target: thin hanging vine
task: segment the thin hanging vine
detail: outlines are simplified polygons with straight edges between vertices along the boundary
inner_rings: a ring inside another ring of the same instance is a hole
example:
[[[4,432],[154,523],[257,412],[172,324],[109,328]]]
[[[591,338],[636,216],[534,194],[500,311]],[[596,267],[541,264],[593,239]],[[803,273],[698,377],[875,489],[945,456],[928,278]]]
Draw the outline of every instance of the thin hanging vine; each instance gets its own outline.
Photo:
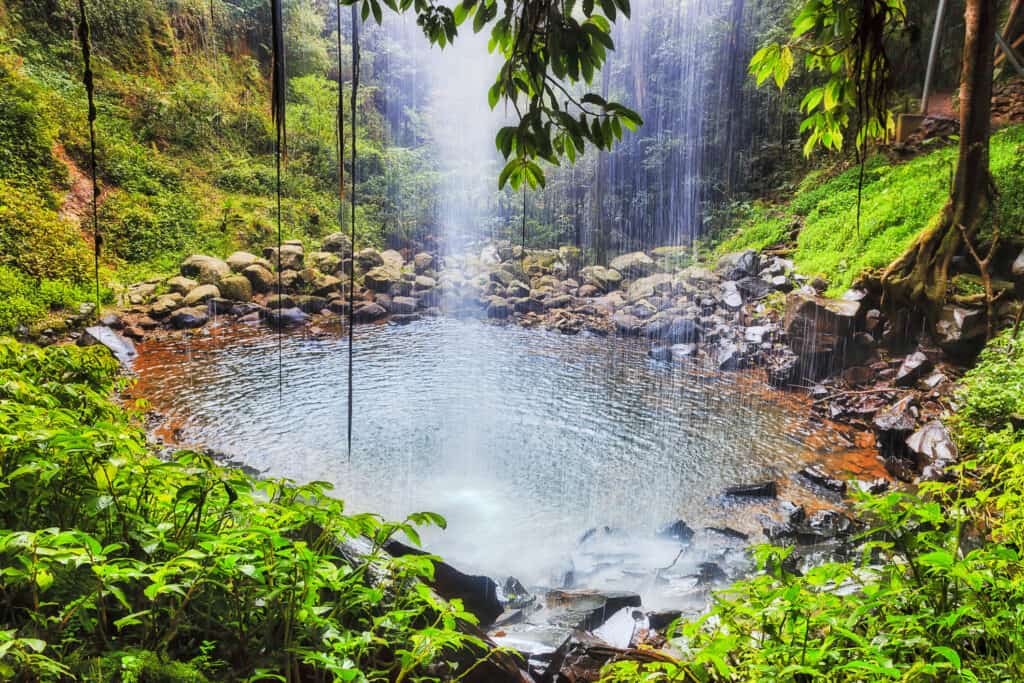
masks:
[[[354,383],[353,379],[354,359],[354,315],[356,218],[356,171],[357,149],[357,99],[359,83],[360,59],[359,34],[359,19],[357,7],[353,4],[351,8],[352,26],[352,79],[351,102],[351,157],[352,161],[351,178],[351,214],[350,227],[352,255],[350,261],[349,299],[348,314],[348,402],[347,425],[347,448],[349,460],[351,460],[352,448]]]
[[[276,315],[278,342],[278,374],[279,394],[283,393],[283,317],[281,309],[281,295],[283,291],[282,268],[282,162],[287,152],[286,105],[286,75],[282,0],[270,0],[270,8],[272,20],[272,117],[275,128],[276,208],[277,247],[276,260],[278,304]]]
[[[99,186],[97,180],[97,159],[95,125],[97,112],[94,100],[94,77],[91,64],[90,30],[84,0],[78,0],[80,19],[78,31],[82,52],[84,69],[83,74],[83,81],[86,90],[88,105],[88,118],[90,146],[90,167],[92,187],[92,234],[94,246],[95,316],[99,319],[101,308],[101,292],[99,272],[102,238],[99,228],[98,211]]]

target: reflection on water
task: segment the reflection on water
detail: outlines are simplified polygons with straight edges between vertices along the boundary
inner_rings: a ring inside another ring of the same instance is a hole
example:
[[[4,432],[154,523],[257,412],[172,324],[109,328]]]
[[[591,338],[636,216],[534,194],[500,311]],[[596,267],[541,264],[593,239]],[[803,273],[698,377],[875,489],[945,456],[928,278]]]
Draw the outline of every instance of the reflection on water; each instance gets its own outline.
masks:
[[[757,526],[749,507],[724,507],[719,495],[726,486],[782,476],[833,449],[841,437],[812,424],[808,412],[793,399],[768,390],[757,375],[714,373],[696,366],[674,366],[649,360],[643,343],[587,336],[575,337],[471,321],[436,319],[405,326],[360,326],[356,331],[356,374],[353,454],[349,462],[345,448],[347,341],[342,334],[318,339],[303,334],[283,338],[283,387],[279,393],[276,337],[256,330],[224,327],[212,336],[145,344],[136,367],[142,378],[134,394],[146,397],[179,428],[182,442],[200,443],[274,476],[332,482],[351,510],[375,510],[392,517],[426,508],[448,517],[449,530],[428,535],[427,545],[464,569],[542,583],[567,566],[569,554],[583,531],[598,524],[626,528],[647,539],[659,524],[682,518],[695,528],[706,525]],[[672,549],[663,549],[652,566],[672,560]]]

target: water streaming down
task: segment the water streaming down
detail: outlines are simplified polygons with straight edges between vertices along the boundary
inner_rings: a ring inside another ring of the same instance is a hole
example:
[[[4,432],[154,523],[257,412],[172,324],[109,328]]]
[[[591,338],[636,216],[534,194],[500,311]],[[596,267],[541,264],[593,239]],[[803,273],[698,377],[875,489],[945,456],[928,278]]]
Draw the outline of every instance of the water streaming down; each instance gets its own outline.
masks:
[[[333,482],[352,508],[398,517],[416,510],[434,510],[449,518],[449,530],[427,534],[426,545],[463,569],[502,578],[511,574],[533,585],[564,585],[571,574],[576,585],[637,589],[648,595],[647,605],[672,603],[673,585],[656,581],[658,569],[674,562],[680,544],[654,538],[657,527],[681,518],[695,529],[726,526],[756,534],[765,505],[730,505],[720,495],[727,486],[777,478],[846,445],[841,436],[813,423],[806,409],[768,393],[760,375],[723,373],[698,365],[674,366],[649,360],[645,343],[584,335],[573,337],[470,320],[439,319],[398,327],[360,327],[354,332],[357,354],[353,456],[344,458],[347,339],[297,334],[284,339],[284,410],[279,409],[271,342],[256,330],[148,345],[139,364],[142,383],[137,391],[168,416],[182,441],[202,443],[268,475]],[[614,252],[658,244],[686,244],[699,230],[706,184],[704,164],[704,112],[710,101],[708,79],[721,53],[701,39],[726,11],[702,0],[675,3],[647,0],[636,5],[634,21],[616,29],[620,53],[612,58],[605,80],[606,93],[640,109],[648,125],[598,164],[593,149],[586,158],[608,182],[631,191],[597,199],[603,219],[592,224],[593,204],[573,207],[589,225],[580,242],[592,247],[598,225],[608,232]],[[518,235],[520,217],[508,208],[518,197],[497,191],[495,181],[501,162],[492,141],[509,112],[488,110],[486,95],[499,61],[486,55],[486,40],[465,28],[452,48],[432,50],[412,21],[388,16],[383,35],[391,81],[384,90],[393,141],[429,153],[443,189],[432,202],[439,256],[452,268],[467,251],[479,255],[481,240]],[[741,555],[742,542],[699,531],[696,546],[673,570],[679,578],[694,573],[700,560]],[[396,222],[416,213],[402,207],[423,205],[420,187],[395,187]],[[650,82],[645,67],[658,59],[670,63],[668,82]],[[589,535],[590,553],[577,542],[589,528],[624,530]],[[594,196],[601,185],[580,181]]]

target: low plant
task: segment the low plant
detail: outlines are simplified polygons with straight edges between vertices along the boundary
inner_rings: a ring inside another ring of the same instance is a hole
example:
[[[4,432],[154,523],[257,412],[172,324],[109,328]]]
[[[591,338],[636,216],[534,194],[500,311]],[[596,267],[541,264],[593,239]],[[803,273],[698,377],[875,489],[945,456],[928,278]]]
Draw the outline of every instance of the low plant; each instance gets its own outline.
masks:
[[[238,471],[221,468],[200,452],[184,451],[162,460],[151,453],[137,415],[113,401],[110,393],[126,386],[106,349],[57,346],[40,349],[0,339],[0,679],[18,681],[97,680],[122,681],[251,680],[425,681],[455,678],[484,653],[484,643],[461,627],[476,620],[455,600],[445,603],[426,586],[435,569],[431,556],[389,557],[380,548],[397,532],[418,543],[417,526],[445,523],[439,516],[422,512],[395,524],[371,514],[347,514],[341,501],[328,497],[328,484],[258,480]]]

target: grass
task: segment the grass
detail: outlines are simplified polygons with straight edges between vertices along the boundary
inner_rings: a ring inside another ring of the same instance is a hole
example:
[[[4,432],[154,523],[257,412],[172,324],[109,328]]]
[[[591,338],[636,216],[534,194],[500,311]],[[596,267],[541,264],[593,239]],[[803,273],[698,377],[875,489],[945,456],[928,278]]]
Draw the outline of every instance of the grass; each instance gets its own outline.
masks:
[[[798,270],[809,275],[824,275],[831,284],[829,295],[841,295],[865,270],[884,268],[903,252],[915,236],[935,219],[947,199],[951,173],[956,161],[956,147],[947,146],[904,162],[892,162],[882,156],[875,156],[866,164],[859,229],[857,223],[857,182],[860,168],[853,167],[831,178],[821,172],[809,174],[786,205],[755,204],[741,207],[740,217],[733,231],[715,247],[715,255],[748,248],[759,249],[785,240],[791,225],[798,220],[803,223],[792,257]],[[991,170],[1000,194],[998,206],[1003,235],[1018,236],[1024,231],[1024,126],[1015,126],[995,133],[991,143]]]

